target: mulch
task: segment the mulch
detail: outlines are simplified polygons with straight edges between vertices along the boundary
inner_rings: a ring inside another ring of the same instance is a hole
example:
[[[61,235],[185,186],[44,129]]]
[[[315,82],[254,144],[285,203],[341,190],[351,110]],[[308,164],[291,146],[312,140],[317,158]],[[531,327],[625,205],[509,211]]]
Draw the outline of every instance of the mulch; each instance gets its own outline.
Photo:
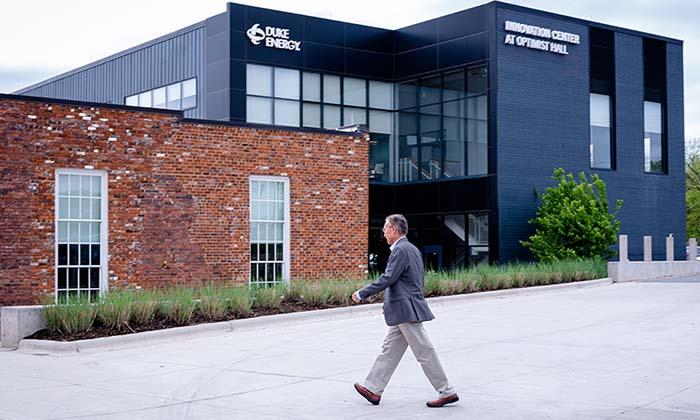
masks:
[[[50,331],[47,329],[43,329],[26,338],[31,339],[62,341],[71,341],[123,335],[141,332],[150,331],[215,322],[256,317],[270,315],[332,308],[346,306],[341,304],[313,305],[299,301],[284,301],[278,309],[262,308],[254,308],[253,312],[249,314],[238,314],[228,313],[224,319],[213,320],[196,311],[189,323],[183,324],[179,324],[171,320],[157,318],[146,324],[124,326],[120,330],[103,325],[97,320],[90,330],[72,334],[66,334],[56,331]]]

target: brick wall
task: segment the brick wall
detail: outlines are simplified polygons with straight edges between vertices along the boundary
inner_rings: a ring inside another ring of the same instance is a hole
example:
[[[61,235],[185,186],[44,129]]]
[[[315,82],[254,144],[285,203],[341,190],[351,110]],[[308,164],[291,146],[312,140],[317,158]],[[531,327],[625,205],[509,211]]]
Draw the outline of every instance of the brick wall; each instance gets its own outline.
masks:
[[[367,175],[368,147],[366,136],[342,133],[291,131],[182,120],[179,114],[94,105],[43,102],[0,96],[0,270],[0,305],[40,303],[45,294],[54,292],[54,207],[55,171],[60,168],[104,170],[108,175],[109,287],[149,287],[173,284],[192,284],[202,281],[247,282],[249,277],[249,175],[288,176],[290,184],[291,274],[294,278],[363,277],[367,262],[368,179]]]

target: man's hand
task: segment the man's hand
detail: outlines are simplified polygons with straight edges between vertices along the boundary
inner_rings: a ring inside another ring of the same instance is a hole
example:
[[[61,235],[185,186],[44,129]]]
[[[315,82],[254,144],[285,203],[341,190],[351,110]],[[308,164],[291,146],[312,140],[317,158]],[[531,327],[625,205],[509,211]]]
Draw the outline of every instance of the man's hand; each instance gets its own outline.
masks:
[[[352,299],[354,303],[360,303],[361,300],[359,295],[358,291],[355,291],[352,295]]]

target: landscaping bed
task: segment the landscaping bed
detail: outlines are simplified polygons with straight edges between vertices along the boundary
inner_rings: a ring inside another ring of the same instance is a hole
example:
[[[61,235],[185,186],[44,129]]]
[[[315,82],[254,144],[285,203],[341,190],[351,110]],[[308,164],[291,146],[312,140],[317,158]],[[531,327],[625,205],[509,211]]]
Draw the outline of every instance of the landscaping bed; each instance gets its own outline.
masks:
[[[349,306],[351,293],[371,280],[323,280],[319,281],[293,281],[291,285],[279,284],[269,287],[253,287],[204,283],[198,287],[176,287],[160,290],[113,290],[96,302],[91,302],[79,295],[58,304],[49,301],[43,306],[48,327],[27,338],[60,341],[71,341],[136,333],[190,325],[256,317],[268,315]],[[449,272],[426,272],[424,291],[426,297],[443,296],[513,288],[573,282],[607,277],[606,261],[599,259],[562,261],[546,264],[515,264],[498,267],[484,266]],[[381,302],[380,294],[370,297],[365,303]]]

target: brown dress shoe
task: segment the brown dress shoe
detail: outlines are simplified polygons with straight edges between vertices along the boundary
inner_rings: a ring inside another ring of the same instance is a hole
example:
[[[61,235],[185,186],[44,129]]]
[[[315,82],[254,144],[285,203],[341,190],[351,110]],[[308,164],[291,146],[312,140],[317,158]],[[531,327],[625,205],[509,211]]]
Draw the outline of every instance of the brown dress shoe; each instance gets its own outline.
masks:
[[[373,405],[378,405],[382,396],[376,394],[372,392],[362,385],[358,383],[354,383],[354,387],[357,391],[362,396]]]
[[[439,407],[443,407],[444,405],[453,403],[458,401],[459,399],[458,395],[456,393],[451,395],[450,395],[434,400],[429,401],[426,403],[428,407],[435,408]]]

